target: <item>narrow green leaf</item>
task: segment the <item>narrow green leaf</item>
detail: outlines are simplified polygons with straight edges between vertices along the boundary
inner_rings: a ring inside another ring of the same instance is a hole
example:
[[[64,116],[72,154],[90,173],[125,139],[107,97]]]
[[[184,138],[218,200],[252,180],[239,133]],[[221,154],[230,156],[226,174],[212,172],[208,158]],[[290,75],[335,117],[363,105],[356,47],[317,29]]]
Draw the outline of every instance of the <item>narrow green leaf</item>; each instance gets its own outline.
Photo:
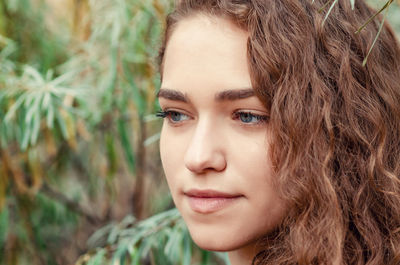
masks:
[[[68,134],[67,127],[65,121],[61,115],[59,111],[55,111],[55,114],[56,120],[60,128],[62,135],[65,138],[63,139],[68,139]]]
[[[33,104],[32,102],[31,106],[26,106],[28,107],[28,111],[25,117],[25,122],[28,124],[30,124],[33,116],[40,112],[40,106],[41,98],[42,100],[41,94],[35,93],[33,99]]]
[[[352,10],[354,10],[355,6],[355,0],[350,0]]]
[[[231,265],[227,252],[212,252],[214,256],[221,260],[222,260],[225,265]]]
[[[106,84],[104,96],[104,108],[106,112],[110,108],[113,101],[114,95],[113,93],[115,89],[117,80],[117,74],[118,54],[118,46],[112,46],[110,49],[110,53],[111,63],[109,67],[109,71]]]
[[[65,82],[65,81],[72,80],[73,78],[77,73],[77,71],[76,70],[72,70],[59,76],[51,81],[48,85],[53,86],[51,87],[56,87],[61,84]]]
[[[111,223],[95,231],[90,237],[87,242],[87,246],[92,249],[93,248],[101,247],[105,245],[106,243],[110,243],[108,242],[106,242],[108,235],[111,230],[116,224],[115,223]]]
[[[118,46],[119,41],[121,33],[122,28],[121,21],[119,19],[115,19],[113,22],[111,34],[111,46],[116,47]]]
[[[51,80],[53,78],[54,74],[54,70],[52,69],[48,69],[47,73],[46,74],[45,81],[47,81],[47,82]]]
[[[387,16],[388,12],[389,9],[387,8],[380,24],[380,26],[377,35],[376,35],[374,40],[368,52],[366,57],[364,59],[362,65],[365,66],[367,62],[369,56],[372,50],[375,45],[376,41],[377,41],[380,34],[383,28],[384,22]]]
[[[126,127],[126,121],[125,123],[122,119],[118,120],[118,128],[121,144],[124,151],[125,157],[129,167],[130,171],[134,174],[136,171],[135,159],[135,155],[128,135],[128,131]]]
[[[22,150],[26,150],[29,144],[29,140],[31,135],[31,126],[28,125],[24,123],[21,127],[23,134],[23,138],[21,144],[20,142],[20,146]]]
[[[175,260],[178,259],[179,259],[179,248],[180,244],[179,243],[181,240],[182,236],[181,231],[176,231],[176,229],[174,229],[174,231],[170,234],[167,242],[165,246],[164,251],[165,255],[172,258],[172,260],[175,256]]]
[[[330,5],[328,4],[330,4],[332,0],[330,0],[326,2],[318,11],[319,12],[323,12],[321,11],[325,10],[326,7]]]
[[[133,265],[140,265],[140,263],[143,251],[143,245],[140,245],[136,252],[133,253],[132,256],[133,254],[133,259],[131,263]]]
[[[191,264],[192,254],[192,241],[188,233],[185,233],[183,239],[183,265],[189,265]]]
[[[51,99],[51,94],[49,92],[45,92],[42,99],[41,110],[45,110],[43,111],[47,110],[47,109],[49,106]]]
[[[46,119],[46,123],[48,127],[48,128],[53,129],[54,123],[54,107],[52,103],[51,103],[48,105]]]
[[[106,250],[104,249],[99,249],[95,255],[90,259],[86,265],[98,265],[102,264],[106,254]]]
[[[40,129],[41,117],[39,112],[36,112],[36,113],[32,121],[32,130],[30,140],[31,145],[35,145],[37,141]]]
[[[6,114],[4,120],[5,122],[9,122],[14,116],[16,112],[20,107],[21,105],[24,101],[26,97],[26,94],[22,94],[10,108]]]
[[[5,206],[0,212],[0,248],[4,245],[7,238],[9,226],[9,214],[7,206]]]
[[[32,78],[38,83],[40,84],[44,84],[44,80],[45,81],[39,72],[39,71],[32,67],[28,65],[25,65],[24,70],[24,74],[26,74]]]
[[[140,90],[135,81],[131,72],[129,72],[129,64],[125,62],[124,65],[124,75],[130,85],[132,89],[133,95],[133,100],[137,109],[139,113],[139,115],[143,115],[145,113],[146,107],[146,100]]]
[[[32,105],[32,103],[37,97],[37,91],[33,90],[29,90],[29,91],[23,93],[27,96],[26,97],[24,103],[24,107],[29,108],[30,105]]]
[[[201,250],[201,264],[204,265],[209,265],[210,259],[210,252],[205,250]]]
[[[109,234],[107,241],[109,243],[113,243],[117,241],[119,234],[120,230],[118,225],[114,226],[113,226]]]
[[[153,143],[157,142],[160,138],[161,133],[157,133],[153,135],[148,138],[144,141],[144,146],[148,146],[152,144]]]
[[[106,145],[107,155],[109,167],[108,173],[111,177],[112,176],[116,173],[118,167],[118,163],[117,154],[115,147],[114,138],[110,133],[107,133],[105,136]]]
[[[152,249],[154,242],[155,238],[153,237],[146,237],[141,243],[142,246],[143,244],[142,257],[149,255]]]
[[[322,25],[324,25],[326,21],[333,9],[336,4],[337,4],[338,0],[334,0],[325,16],[324,20],[323,21]]]
[[[117,249],[113,256],[111,264],[115,264],[124,265],[125,263],[127,252],[127,246],[123,244],[120,244]],[[117,262],[119,263],[116,263]]]
[[[367,25],[378,15],[383,11],[386,9],[386,11],[388,10],[389,6],[393,1],[394,0],[388,0],[383,7],[379,10],[372,16],[361,26],[358,29],[355,33],[356,34],[360,33],[362,29],[364,29],[366,26]]]

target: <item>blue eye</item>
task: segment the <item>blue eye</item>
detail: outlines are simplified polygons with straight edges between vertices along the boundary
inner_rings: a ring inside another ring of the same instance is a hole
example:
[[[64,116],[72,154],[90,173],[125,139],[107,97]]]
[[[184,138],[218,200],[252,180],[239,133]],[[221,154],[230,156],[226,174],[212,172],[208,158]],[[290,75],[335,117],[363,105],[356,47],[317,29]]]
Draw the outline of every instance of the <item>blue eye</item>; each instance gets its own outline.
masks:
[[[156,115],[157,117],[166,118],[171,122],[174,123],[178,123],[189,119],[189,116],[185,114],[175,111],[159,111]]]
[[[179,122],[183,120],[187,120],[188,118],[188,116],[184,114],[177,112],[171,111],[169,114],[170,119],[175,122]]]
[[[248,124],[257,124],[266,122],[268,117],[264,115],[260,115],[254,114],[250,112],[238,112],[234,114],[234,118],[239,120],[243,123]]]
[[[243,111],[238,111],[233,114],[233,119],[238,120],[243,124],[248,125],[259,125],[264,123],[268,120],[268,116],[266,115],[261,115]],[[163,118],[167,118],[168,121],[173,124],[178,124],[190,119],[191,118],[187,115],[183,113],[176,111],[168,110],[166,111],[161,111],[157,112],[156,116],[159,117]]]

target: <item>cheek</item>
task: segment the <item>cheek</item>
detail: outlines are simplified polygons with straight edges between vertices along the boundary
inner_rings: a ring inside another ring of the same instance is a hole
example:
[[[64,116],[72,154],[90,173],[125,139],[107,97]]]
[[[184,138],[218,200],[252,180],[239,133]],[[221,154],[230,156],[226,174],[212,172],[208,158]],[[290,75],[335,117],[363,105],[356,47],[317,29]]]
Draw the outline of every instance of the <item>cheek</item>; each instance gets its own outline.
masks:
[[[224,251],[229,251],[237,249],[256,242],[261,237],[267,234],[273,230],[280,224],[286,213],[286,206],[279,196],[273,183],[274,176],[270,160],[268,156],[268,145],[265,140],[265,134],[261,134],[257,137],[251,138],[228,132],[224,135],[228,137],[232,134],[231,139],[227,138],[226,152],[228,163],[226,175],[229,176],[226,180],[230,187],[234,187],[246,196],[240,205],[236,208],[234,212],[228,212],[221,215],[214,219],[210,217],[206,220],[199,221],[193,218],[186,218],[190,231],[195,242],[200,246],[211,250]]]
[[[269,151],[265,133],[261,133],[255,137],[250,139],[245,136],[238,137],[237,135],[233,135],[229,146],[229,163],[232,168],[232,171],[236,172],[240,179],[239,180],[241,185],[248,190],[252,190],[256,191],[263,190],[268,190],[272,189],[273,175],[272,165],[268,153]]]
[[[171,182],[170,177],[175,175],[173,171],[177,168],[173,166],[179,159],[179,154],[178,152],[174,152],[174,147],[176,148],[180,148],[180,145],[178,145],[173,137],[169,137],[169,133],[165,130],[165,126],[163,126],[163,128],[161,132],[160,143],[160,155],[162,164],[166,178],[167,178],[168,184]]]
[[[274,171],[272,167],[271,159],[268,154],[268,144],[265,139],[265,135],[259,135],[255,142],[249,142],[247,138],[233,146],[234,150],[231,160],[231,165],[234,171],[239,177],[235,180],[247,196],[247,207],[242,207],[243,215],[249,217],[245,220],[254,227],[254,232],[261,234],[268,232],[275,228],[281,221],[285,215],[286,211],[286,205],[281,198],[277,190]]]
[[[180,172],[183,168],[184,155],[186,148],[185,137],[177,136],[176,133],[173,133],[164,125],[161,132],[160,143],[160,155],[162,164],[167,181],[170,189],[173,196],[179,184],[178,176],[181,175]]]
[[[235,208],[210,215],[201,216],[192,212],[185,204],[179,191],[182,187],[184,181],[192,181],[189,171],[185,168],[184,161],[185,153],[190,142],[190,135],[184,133],[177,135],[176,131],[172,132],[167,128],[162,129],[160,143],[160,155],[167,180],[175,203],[185,220],[194,241],[201,247],[205,249],[220,251],[228,251],[240,248],[255,241],[275,228],[281,221],[285,213],[285,207],[273,186],[273,173],[268,155],[268,146],[264,133],[251,136],[236,132],[230,128],[223,132],[224,153],[227,164],[226,171],[214,174],[210,182],[244,194],[245,198]]]

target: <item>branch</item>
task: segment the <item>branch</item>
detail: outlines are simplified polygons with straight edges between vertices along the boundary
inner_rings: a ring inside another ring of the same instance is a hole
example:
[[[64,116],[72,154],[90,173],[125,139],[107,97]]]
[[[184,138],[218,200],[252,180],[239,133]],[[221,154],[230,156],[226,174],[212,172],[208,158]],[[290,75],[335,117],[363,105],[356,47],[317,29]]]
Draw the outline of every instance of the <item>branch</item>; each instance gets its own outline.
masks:
[[[92,224],[99,224],[101,220],[96,216],[89,212],[85,209],[78,203],[70,199],[66,196],[60,192],[52,188],[46,183],[44,183],[41,188],[41,192],[42,192],[49,197],[61,203],[71,210],[78,213],[84,217]]]

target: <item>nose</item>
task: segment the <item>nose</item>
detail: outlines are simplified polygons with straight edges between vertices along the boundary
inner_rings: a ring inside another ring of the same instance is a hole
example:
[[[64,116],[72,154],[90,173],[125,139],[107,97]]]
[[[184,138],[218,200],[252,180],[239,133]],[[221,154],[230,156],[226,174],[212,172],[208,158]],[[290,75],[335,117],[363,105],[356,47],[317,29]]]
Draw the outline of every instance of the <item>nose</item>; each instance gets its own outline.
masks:
[[[197,125],[185,154],[184,161],[185,165],[187,169],[194,173],[199,174],[205,173],[209,171],[223,171],[226,167],[226,161],[223,138],[218,134],[218,130],[216,126],[205,120],[201,120]]]

